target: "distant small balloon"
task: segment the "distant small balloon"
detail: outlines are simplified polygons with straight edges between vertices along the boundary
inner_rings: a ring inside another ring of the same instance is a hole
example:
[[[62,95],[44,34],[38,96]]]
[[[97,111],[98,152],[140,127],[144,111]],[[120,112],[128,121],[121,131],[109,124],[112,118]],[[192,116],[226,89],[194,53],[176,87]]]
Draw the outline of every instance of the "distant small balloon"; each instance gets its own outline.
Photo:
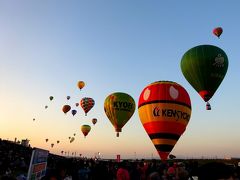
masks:
[[[81,128],[81,130],[84,135],[84,137],[86,137],[90,131],[91,130],[91,126],[87,125],[82,125]]]
[[[46,105],[45,108],[46,109],[49,107]]]
[[[72,110],[72,115],[74,116],[77,112],[77,110]]]
[[[72,143],[75,139],[73,136],[70,140],[70,143]]]
[[[80,106],[79,105],[79,103],[75,103],[76,107]]]
[[[64,105],[62,108],[62,110],[65,114],[69,111],[71,110],[71,106],[67,105]]]
[[[58,140],[57,143],[58,144],[61,142]]]
[[[95,102],[92,98],[86,97],[85,97],[81,99],[80,104],[85,113],[85,117],[87,115],[88,111],[90,111],[94,105],[95,103]]]
[[[78,84],[77,85],[80,90],[85,86],[85,83],[82,81],[78,81]]]
[[[94,126],[97,122],[97,119],[95,118],[94,119],[93,117],[92,122]]]
[[[70,98],[70,96],[67,96],[67,100],[71,99]]]
[[[217,27],[213,29],[213,34],[219,38],[220,38],[221,34],[222,34],[223,30],[221,27]]]
[[[53,149],[54,144],[52,142],[51,146]]]
[[[76,134],[77,133],[74,133],[74,137]]]
[[[50,101],[51,101],[55,98],[52,96],[49,97]]]
[[[48,139],[45,139],[46,142],[48,142]]]
[[[35,118],[33,118],[33,121],[35,121]]]

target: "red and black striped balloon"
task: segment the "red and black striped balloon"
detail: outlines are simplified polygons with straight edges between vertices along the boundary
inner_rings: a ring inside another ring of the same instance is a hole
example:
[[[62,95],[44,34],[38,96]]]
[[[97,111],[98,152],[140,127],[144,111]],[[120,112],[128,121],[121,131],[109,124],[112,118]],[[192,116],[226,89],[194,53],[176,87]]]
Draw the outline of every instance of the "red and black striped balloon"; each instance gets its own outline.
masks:
[[[186,90],[180,85],[174,82],[168,81],[159,81],[151,84],[144,88],[139,98],[138,107],[139,116],[144,128],[148,134],[159,154],[162,160],[166,160],[169,154],[172,150],[180,137],[183,134],[190,119],[191,113],[191,103],[190,98]]]

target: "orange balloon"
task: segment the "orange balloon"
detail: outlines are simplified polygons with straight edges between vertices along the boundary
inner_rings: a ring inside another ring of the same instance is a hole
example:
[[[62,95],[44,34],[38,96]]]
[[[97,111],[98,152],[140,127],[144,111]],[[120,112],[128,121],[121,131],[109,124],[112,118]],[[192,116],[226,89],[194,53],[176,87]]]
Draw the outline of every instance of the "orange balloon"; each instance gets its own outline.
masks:
[[[78,81],[78,84],[77,85],[80,90],[85,86],[85,83],[82,81]]]
[[[66,114],[69,110],[70,112],[71,106],[67,105],[66,105],[65,104],[62,108],[62,111]]]

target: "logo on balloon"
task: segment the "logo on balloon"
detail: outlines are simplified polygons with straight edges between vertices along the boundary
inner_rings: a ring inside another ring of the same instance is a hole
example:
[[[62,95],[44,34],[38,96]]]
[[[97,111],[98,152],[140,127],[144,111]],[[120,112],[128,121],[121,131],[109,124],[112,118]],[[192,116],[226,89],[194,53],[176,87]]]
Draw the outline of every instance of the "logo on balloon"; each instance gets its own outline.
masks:
[[[115,110],[122,111],[129,111],[130,112],[133,108],[133,104],[129,102],[126,102],[116,101],[114,102],[113,103],[113,107]]]
[[[155,107],[153,111],[153,114],[156,118],[156,116],[160,116],[161,110],[157,107]]]
[[[149,98],[150,94],[151,91],[147,88],[144,92],[143,97],[143,98],[145,101]]]
[[[190,117],[190,114],[189,113],[174,109],[160,109],[159,107],[155,107],[153,110],[153,116],[156,117],[163,116],[161,117],[174,118],[177,122],[180,118],[180,120],[185,120],[189,121]]]
[[[178,90],[176,89],[172,86],[171,86],[169,90],[169,91],[171,98],[176,99],[178,98],[179,94]]]
[[[224,57],[221,56],[221,54],[217,54],[219,55],[215,58],[215,63],[214,61],[213,66],[218,67],[224,67]]]

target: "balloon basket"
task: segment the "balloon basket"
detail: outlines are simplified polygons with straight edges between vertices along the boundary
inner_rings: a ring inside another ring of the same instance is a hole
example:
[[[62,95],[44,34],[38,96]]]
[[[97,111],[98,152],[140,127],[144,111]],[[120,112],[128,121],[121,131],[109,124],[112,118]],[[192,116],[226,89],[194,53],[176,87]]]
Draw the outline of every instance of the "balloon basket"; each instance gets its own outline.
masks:
[[[211,110],[211,105],[207,102],[206,106],[206,110]]]

